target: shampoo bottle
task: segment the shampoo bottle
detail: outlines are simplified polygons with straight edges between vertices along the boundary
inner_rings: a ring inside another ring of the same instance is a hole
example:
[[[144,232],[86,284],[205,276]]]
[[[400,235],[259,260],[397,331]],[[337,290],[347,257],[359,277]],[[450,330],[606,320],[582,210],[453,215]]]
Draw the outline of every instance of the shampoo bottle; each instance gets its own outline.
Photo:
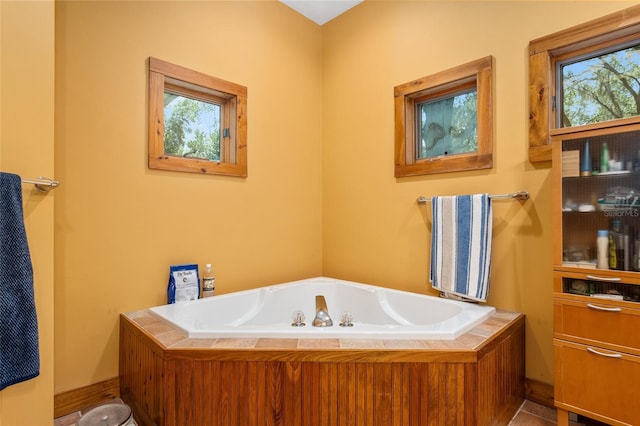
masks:
[[[582,154],[582,159],[580,165],[580,176],[591,176],[591,160],[589,147],[589,143],[588,139],[585,143],[584,148]]]
[[[628,242],[628,237],[625,242],[625,235],[622,231],[622,225],[620,219],[614,219],[612,223],[612,231],[609,232],[609,265],[610,269],[621,270],[626,270],[625,261]]]
[[[598,230],[597,237],[597,268],[602,269],[608,269],[609,267],[608,257],[609,241],[609,234],[608,230]]]
[[[209,297],[214,295],[215,291],[215,278],[211,264],[205,264],[205,271],[203,276],[202,297]]]
[[[613,232],[609,232],[608,236],[609,240],[608,250],[609,254],[608,260],[609,264],[609,269],[618,269],[617,255],[616,244],[616,240],[615,236]]]
[[[610,159],[608,147],[606,142],[602,144],[601,157],[601,162],[600,173],[604,173],[609,171],[609,159]]]
[[[631,239],[631,231],[629,226],[625,225],[623,229],[624,229],[623,235],[624,247],[624,270],[627,271],[633,270],[632,263],[632,249],[633,245]]]

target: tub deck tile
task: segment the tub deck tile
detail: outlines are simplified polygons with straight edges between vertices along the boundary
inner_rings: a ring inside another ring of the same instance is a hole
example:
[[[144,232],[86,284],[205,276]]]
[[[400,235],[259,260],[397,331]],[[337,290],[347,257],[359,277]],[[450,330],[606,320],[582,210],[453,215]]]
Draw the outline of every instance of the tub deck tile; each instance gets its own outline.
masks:
[[[435,350],[463,350],[470,349],[469,345],[462,341],[456,340],[423,340],[426,349]]]
[[[502,318],[493,316],[489,318],[482,323],[473,328],[469,333],[481,336],[488,337],[494,334],[504,327],[509,324],[509,320]]]
[[[136,320],[142,318],[154,318],[149,313],[149,311],[145,310],[141,310],[137,311],[132,311],[124,313],[124,315],[133,320],[137,322]]]
[[[129,313],[126,315],[135,322],[143,327],[153,324],[161,322],[161,320],[149,314],[148,311],[142,311],[140,312],[135,312]]]
[[[382,339],[340,339],[340,347],[344,349],[384,349],[384,345]]]
[[[325,339],[298,339],[298,349],[340,349],[340,339],[335,338]]]
[[[298,343],[298,339],[274,338],[260,338],[257,343],[255,347],[257,349],[297,349]]]
[[[181,341],[186,340],[195,340],[186,338],[184,334],[178,331],[173,330],[165,333],[155,334],[154,333],[154,337],[162,344],[166,347],[171,347]]]
[[[493,318],[498,318],[503,319],[507,321],[511,321],[515,319],[522,314],[518,312],[506,311],[498,309],[497,309],[495,314],[494,314]]]
[[[383,342],[384,347],[388,349],[427,349],[425,341],[421,340],[413,340],[391,339],[384,339]]]
[[[212,348],[217,339],[213,338],[186,339],[182,339],[169,347],[176,348]]]
[[[213,343],[212,348],[227,348],[250,349],[255,348],[257,344],[259,339],[255,338],[219,338]]]
[[[506,318],[504,318],[497,316],[492,316],[479,325],[481,327],[494,327],[494,331],[495,331],[508,325],[510,320]]]
[[[144,329],[153,335],[162,334],[169,332],[175,331],[175,328],[169,324],[164,322],[159,322],[148,324],[143,326]]]
[[[486,341],[486,336],[479,335],[472,333],[465,333],[457,338],[456,341],[465,346],[471,348],[475,348],[482,344]]]

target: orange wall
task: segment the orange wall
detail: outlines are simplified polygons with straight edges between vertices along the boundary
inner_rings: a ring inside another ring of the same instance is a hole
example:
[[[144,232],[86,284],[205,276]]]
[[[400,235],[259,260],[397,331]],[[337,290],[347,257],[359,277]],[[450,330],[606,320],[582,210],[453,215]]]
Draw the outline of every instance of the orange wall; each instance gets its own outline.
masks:
[[[54,1],[22,2],[0,1],[0,171],[18,174],[23,178],[54,177],[53,129],[54,123]],[[40,374],[36,378],[10,386],[0,392],[0,425],[13,426],[38,426],[51,424],[53,416],[53,376],[54,254],[53,250],[54,232],[53,220],[55,192],[44,194],[37,192],[33,186],[24,184],[22,193],[24,218],[34,276],[34,288],[38,325],[40,360]]]
[[[94,383],[117,375],[118,313],[164,303],[169,265],[182,262],[213,263],[220,293],[322,274],[427,293],[429,213],[414,203],[418,195],[529,190],[533,198],[526,203],[500,202],[494,208],[494,258],[490,303],[498,307],[521,311],[527,315],[527,376],[552,383],[551,221],[550,164],[532,165],[527,161],[527,41],[632,5],[637,2],[453,2],[368,0],[320,28],[275,0],[220,2],[72,2],[56,2],[56,93],[55,166],[62,186],[56,190],[55,223],[55,393]],[[393,86],[488,55],[496,57],[494,167],[490,170],[395,180],[393,176]],[[146,163],[146,59],[149,55],[248,86],[249,178],[239,179],[147,170]]]
[[[321,28],[277,2],[83,2],[59,2],[56,7],[56,167],[61,186],[56,193],[55,393],[118,376],[118,313],[165,303],[169,265],[183,263],[213,264],[219,293],[321,275],[322,200],[321,195]],[[248,87],[248,177],[244,179],[152,170],[147,169],[147,59],[150,55]]]
[[[323,124],[323,254],[323,270],[326,275],[419,292],[432,292],[428,283],[431,215],[429,206],[415,204],[416,197],[486,192],[497,194],[525,190],[530,191],[531,199],[523,204],[513,201],[494,202],[493,256],[489,305],[526,313],[526,344],[527,378],[553,383],[552,323],[551,194],[550,163],[531,165],[527,157],[528,115],[528,41],[627,7],[638,2],[493,2],[367,1],[323,26],[324,119]],[[393,166],[394,124],[393,87],[489,55],[495,57],[494,128],[494,167],[488,170],[395,179]]]

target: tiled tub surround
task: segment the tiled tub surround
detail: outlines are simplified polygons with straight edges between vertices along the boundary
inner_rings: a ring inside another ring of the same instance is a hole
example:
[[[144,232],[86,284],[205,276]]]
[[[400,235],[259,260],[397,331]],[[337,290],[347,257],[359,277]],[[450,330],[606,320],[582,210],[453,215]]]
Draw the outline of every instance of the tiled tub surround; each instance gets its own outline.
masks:
[[[498,310],[494,315],[456,339],[444,340],[246,338],[188,338],[184,332],[146,310],[121,314],[120,329],[120,371],[121,397],[132,407],[137,422],[141,425],[177,426],[186,425],[357,425],[412,426],[432,424],[460,424],[469,425],[508,424],[522,402],[524,395],[524,315]]]

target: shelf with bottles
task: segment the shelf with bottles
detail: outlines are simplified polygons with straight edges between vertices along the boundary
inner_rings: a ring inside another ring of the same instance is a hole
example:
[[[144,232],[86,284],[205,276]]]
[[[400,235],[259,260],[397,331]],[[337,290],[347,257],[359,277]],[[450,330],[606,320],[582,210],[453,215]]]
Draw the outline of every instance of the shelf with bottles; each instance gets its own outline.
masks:
[[[622,271],[633,272],[640,272],[640,224],[636,218],[632,220],[616,217],[612,218],[598,213],[575,213],[573,217],[563,217],[562,250],[562,266],[568,266],[578,268],[599,268],[605,274]],[[603,232],[606,243],[605,247],[599,254],[598,245],[598,235]]]
[[[579,177],[588,178],[618,178],[640,172],[640,130],[624,131],[618,129],[617,133],[607,132],[594,132],[579,138],[562,140],[563,180]]]
[[[595,176],[585,177],[563,178],[562,188],[563,192],[562,207],[562,212],[572,212],[617,211],[622,212],[637,209],[640,213],[640,172],[634,172],[618,176]]]

